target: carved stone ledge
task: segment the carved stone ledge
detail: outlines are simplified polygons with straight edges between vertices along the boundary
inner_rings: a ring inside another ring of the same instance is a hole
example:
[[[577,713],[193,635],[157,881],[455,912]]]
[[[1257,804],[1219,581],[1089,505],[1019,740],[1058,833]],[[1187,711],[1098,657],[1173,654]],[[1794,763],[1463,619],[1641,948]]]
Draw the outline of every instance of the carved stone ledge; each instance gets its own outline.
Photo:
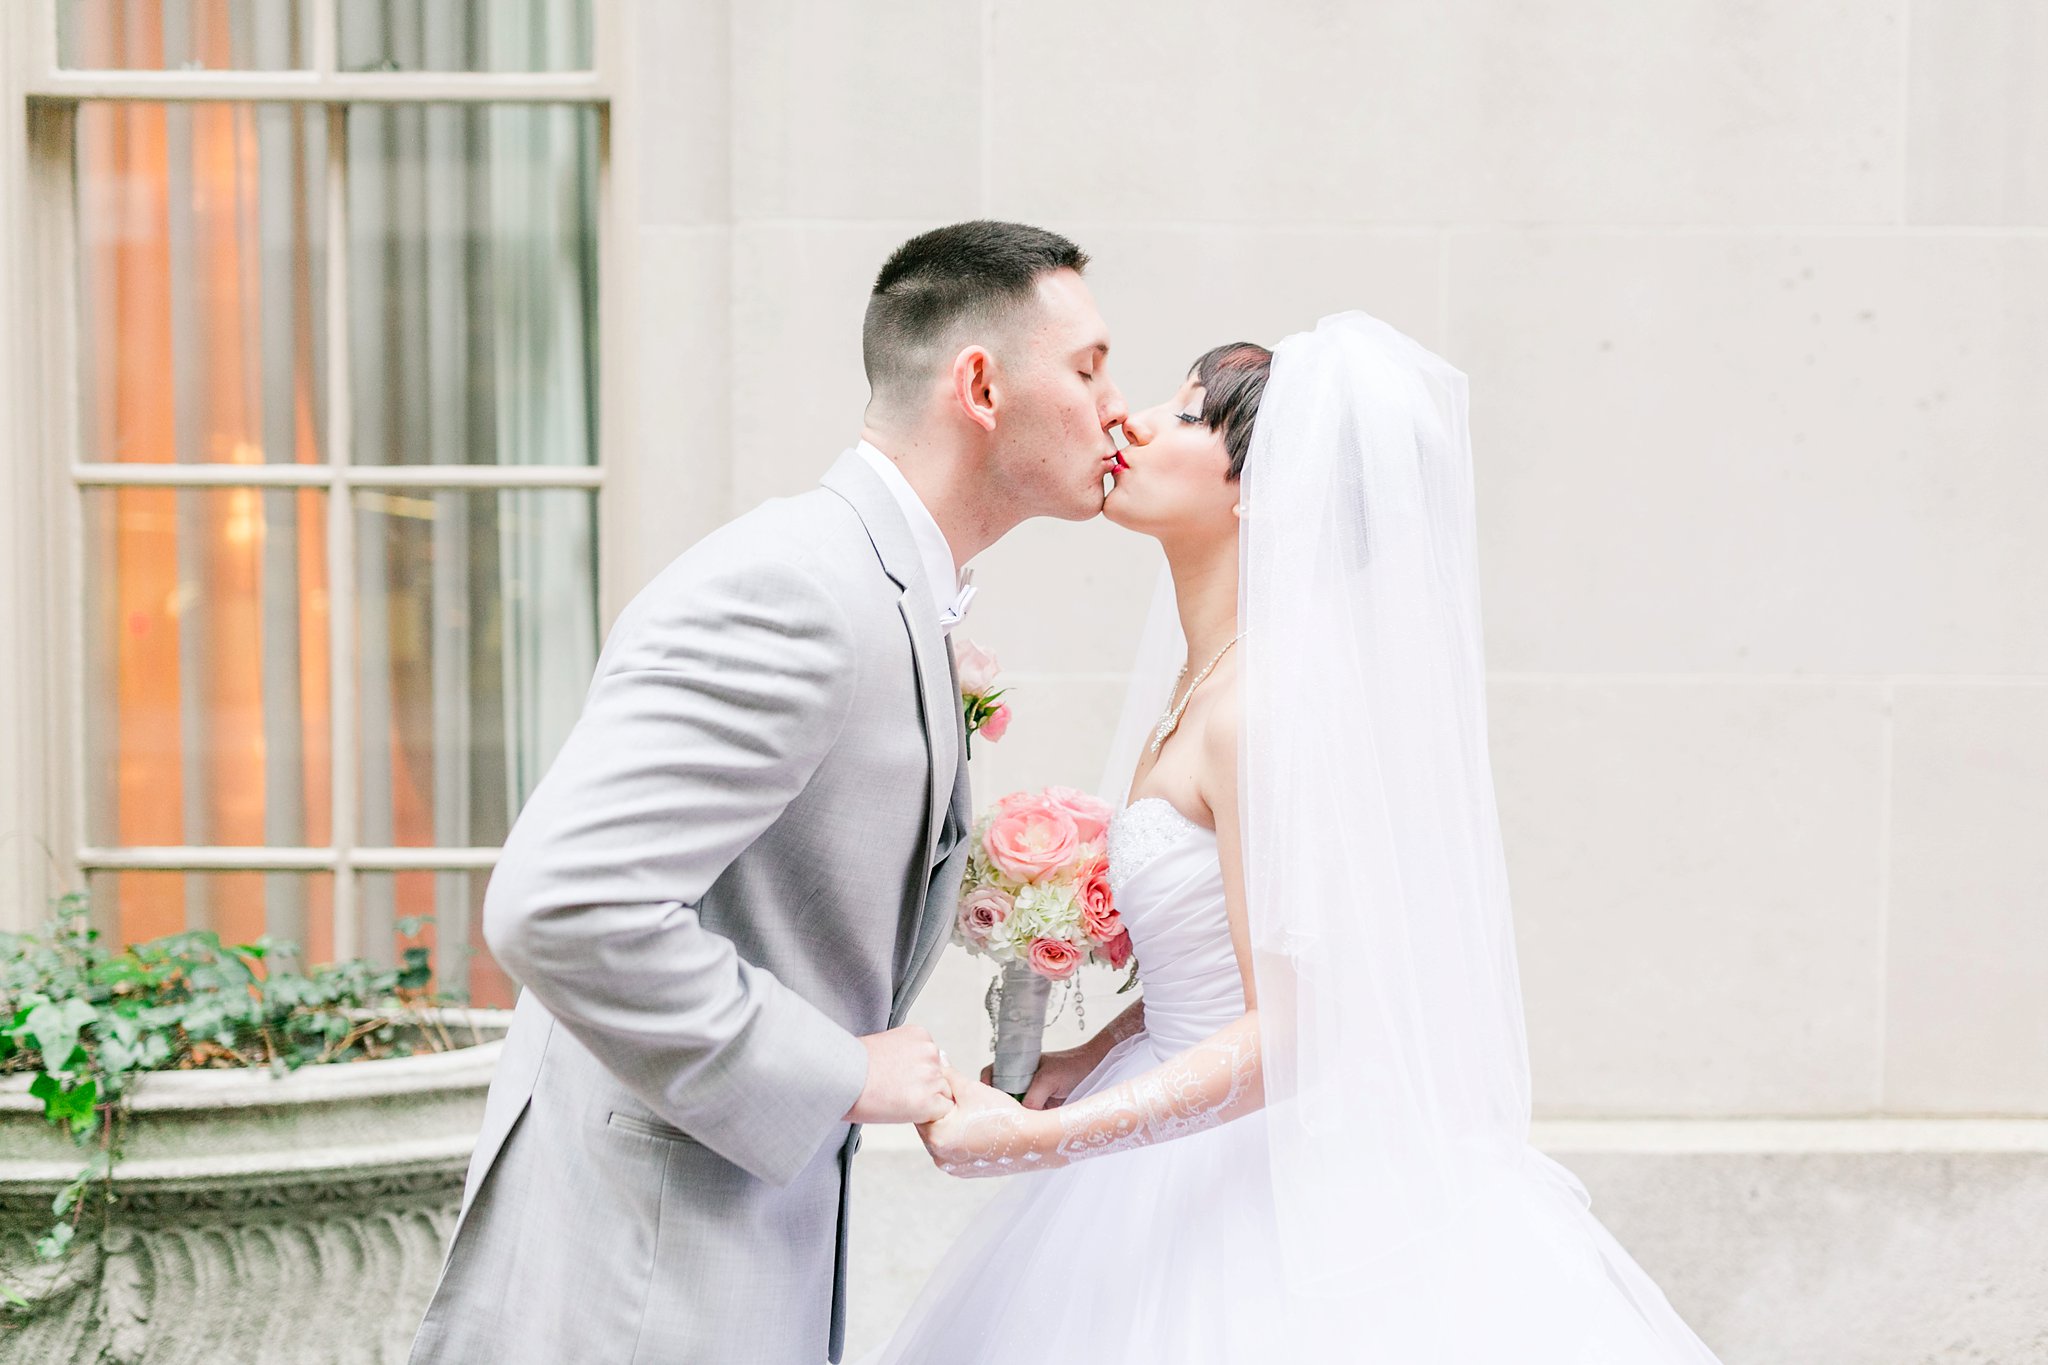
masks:
[[[85,1155],[44,1124],[22,1078],[0,1084],[0,1276],[31,1302],[0,1330],[0,1362],[196,1365],[402,1362],[437,1273],[508,1016],[474,1011],[457,1017],[476,1024],[483,1042],[448,1054],[304,1069],[280,1080],[263,1073],[174,1073],[150,1076],[136,1086],[125,1159],[116,1170],[117,1199],[103,1224],[90,1219],[70,1256],[53,1264],[35,1260],[32,1242],[50,1223],[50,1198],[79,1168]]]

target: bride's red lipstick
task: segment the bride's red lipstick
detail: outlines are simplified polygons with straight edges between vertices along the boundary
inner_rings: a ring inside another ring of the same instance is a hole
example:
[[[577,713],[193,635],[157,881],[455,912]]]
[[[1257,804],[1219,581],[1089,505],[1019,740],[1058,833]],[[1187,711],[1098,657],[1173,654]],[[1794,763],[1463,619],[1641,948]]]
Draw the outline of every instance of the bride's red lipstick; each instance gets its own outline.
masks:
[[[1113,446],[1112,452],[1108,458],[1113,472],[1121,472],[1130,469],[1129,464],[1124,454],[1130,443],[1122,424],[1118,423],[1112,425],[1108,430]]]

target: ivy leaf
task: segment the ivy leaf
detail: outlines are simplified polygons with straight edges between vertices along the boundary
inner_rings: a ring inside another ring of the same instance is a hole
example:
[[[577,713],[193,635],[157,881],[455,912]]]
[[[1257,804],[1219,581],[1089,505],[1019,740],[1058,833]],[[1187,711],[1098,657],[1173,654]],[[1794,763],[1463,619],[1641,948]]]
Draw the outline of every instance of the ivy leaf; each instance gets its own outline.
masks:
[[[73,1238],[74,1230],[70,1223],[59,1223],[53,1227],[49,1233],[38,1241],[36,1245],[37,1254],[44,1260],[53,1260],[62,1256]]]
[[[73,1056],[79,1052],[78,1035],[83,1026],[97,1018],[91,1003],[74,997],[60,1003],[47,1000],[31,1009],[24,1027],[41,1053],[45,1070],[52,1072],[67,1072],[73,1069]]]
[[[85,1136],[93,1128],[95,1107],[98,1097],[98,1082],[90,1078],[77,1085],[67,1087],[55,1076],[45,1072],[37,1075],[30,1087],[30,1096],[42,1100],[45,1119],[54,1124],[69,1124],[75,1138]]]
[[[431,963],[429,951],[422,947],[409,947],[403,951],[404,967],[397,973],[396,984],[401,990],[420,990],[425,988],[431,980]]]
[[[36,1243],[37,1254],[55,1260],[75,1247],[86,1204],[116,1199],[112,1184],[120,1156],[119,1119],[132,1083],[142,1073],[172,1068],[242,1064],[285,1070],[305,1063],[402,1054],[417,1046],[411,1012],[431,986],[431,954],[423,945],[406,949],[398,966],[383,969],[360,959],[302,968],[296,946],[263,938],[229,947],[211,932],[183,932],[128,946],[109,946],[92,930],[85,896],[60,900],[57,914],[43,934],[0,934],[0,1065],[33,1071],[29,1092],[52,1125],[67,1131],[85,1148],[83,1168],[51,1205],[56,1221]],[[344,1054],[339,1047],[366,1017],[377,1024]],[[0,1309],[21,1299],[0,1280]],[[415,934],[429,922],[422,916],[404,927]]]

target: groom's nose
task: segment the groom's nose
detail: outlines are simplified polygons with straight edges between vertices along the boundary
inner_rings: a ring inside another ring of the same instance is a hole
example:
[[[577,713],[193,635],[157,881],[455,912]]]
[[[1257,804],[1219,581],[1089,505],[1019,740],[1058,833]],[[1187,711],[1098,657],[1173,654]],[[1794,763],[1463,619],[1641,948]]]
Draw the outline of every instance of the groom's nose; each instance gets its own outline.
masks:
[[[1119,389],[1111,382],[1100,407],[1100,423],[1105,433],[1111,427],[1128,421],[1130,414],[1125,400]]]

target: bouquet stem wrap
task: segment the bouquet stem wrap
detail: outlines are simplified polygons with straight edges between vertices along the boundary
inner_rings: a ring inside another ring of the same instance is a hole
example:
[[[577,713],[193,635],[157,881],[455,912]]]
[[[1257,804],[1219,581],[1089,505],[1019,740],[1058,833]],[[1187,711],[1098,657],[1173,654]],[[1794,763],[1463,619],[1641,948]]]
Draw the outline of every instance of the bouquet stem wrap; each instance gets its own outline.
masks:
[[[1003,965],[997,1008],[993,1082],[994,1088],[1019,1097],[1026,1092],[1039,1064],[1052,981],[1034,971],[1026,961],[1014,960]]]

